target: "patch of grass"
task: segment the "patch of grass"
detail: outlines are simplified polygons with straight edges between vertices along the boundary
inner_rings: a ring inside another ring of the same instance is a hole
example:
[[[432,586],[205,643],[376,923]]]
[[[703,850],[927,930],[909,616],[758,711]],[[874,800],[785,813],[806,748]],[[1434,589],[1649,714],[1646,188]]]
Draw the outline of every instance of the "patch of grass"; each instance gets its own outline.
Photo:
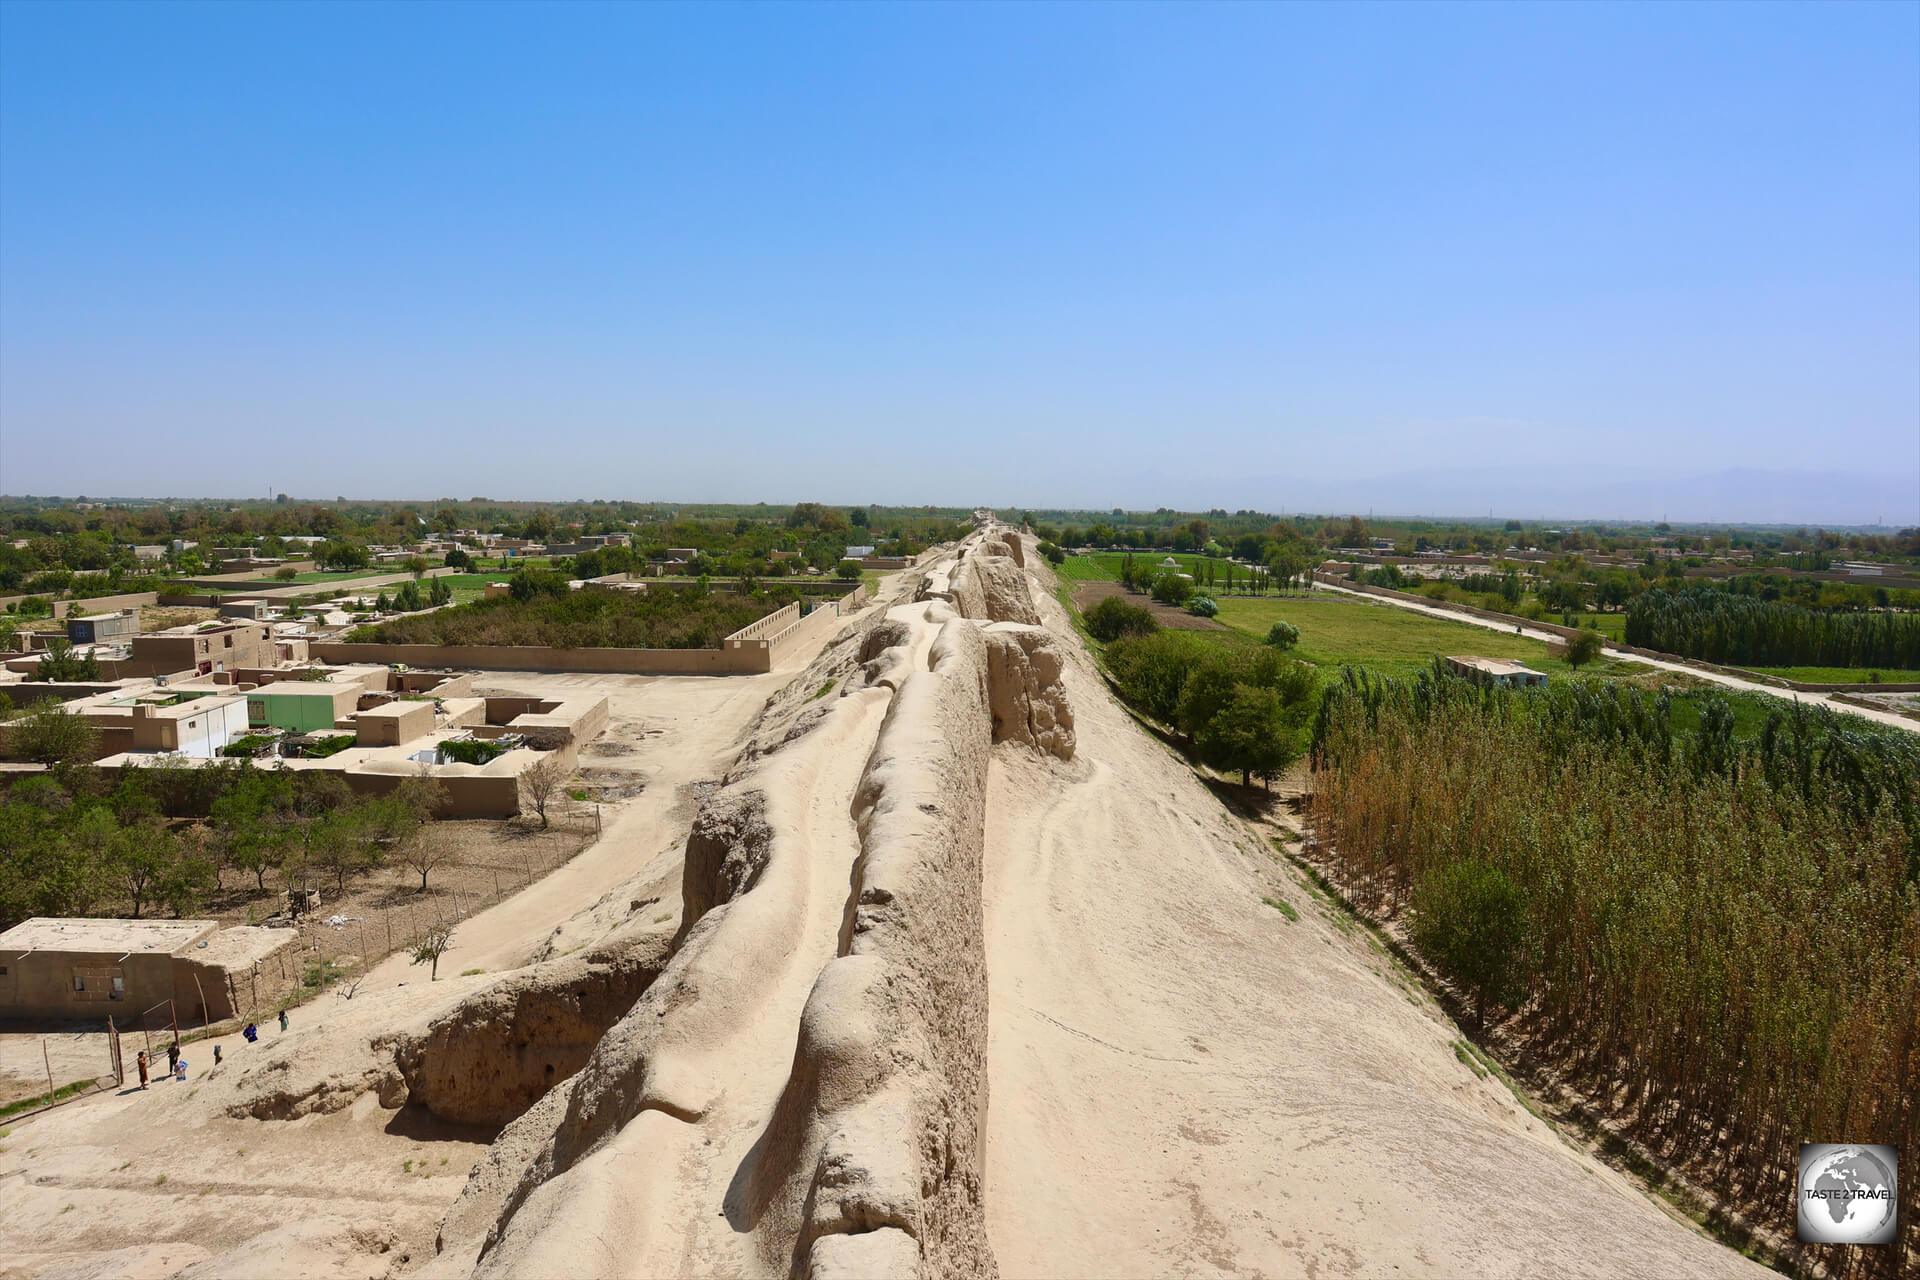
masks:
[[[1323,667],[1363,666],[1392,675],[1411,676],[1427,668],[1433,657],[1461,654],[1516,659],[1559,678],[1573,674],[1566,662],[1549,658],[1545,642],[1357,598],[1318,593],[1310,596],[1262,597],[1220,597],[1218,619],[1243,637],[1263,641],[1274,622],[1285,621],[1299,628],[1301,639],[1291,655]]]
[[[402,1168],[404,1173],[412,1173],[413,1163],[413,1159],[407,1159],[402,1161]]]
[[[302,976],[302,986],[309,990],[319,990],[337,981],[344,976],[344,970],[330,961],[323,960],[309,964]]]
[[[485,974],[484,968],[471,968],[462,971],[459,976],[475,976]]]
[[[835,679],[828,679],[809,697],[808,701],[818,700],[830,693],[837,683]]]
[[[1455,1040],[1452,1044],[1453,1051],[1457,1059],[1469,1068],[1477,1078],[1483,1079],[1487,1078],[1488,1073],[1479,1063],[1475,1055],[1465,1041]]]
[[[1069,555],[1062,563],[1053,567],[1057,577],[1070,581],[1108,581],[1117,579],[1117,573],[1105,564],[1103,557],[1098,555]]]
[[[1086,628],[1080,611],[1073,603],[1071,590],[1065,581],[1059,581],[1055,589],[1055,596],[1073,627],[1079,634],[1084,644],[1092,651],[1096,653],[1100,651],[1100,642],[1093,638]]]
[[[1283,899],[1278,899],[1270,897],[1263,897],[1262,901],[1267,905],[1277,910],[1291,922],[1297,922],[1299,918],[1298,910]]]
[[[324,584],[349,586],[357,581],[393,575],[407,571],[398,566],[383,566],[378,568],[344,571],[316,571],[297,574],[288,579],[280,579],[271,575],[234,583],[219,583],[222,592],[326,583]]]
[[[1117,580],[1129,554],[1137,565],[1144,563],[1156,566],[1169,557],[1175,560],[1181,572],[1194,576],[1197,582],[1204,584],[1207,567],[1211,564],[1218,584],[1214,594],[1225,592],[1225,576],[1230,563],[1226,559],[1186,553],[1172,552],[1163,549],[1151,551],[1121,552],[1098,552],[1082,555],[1070,555],[1055,571],[1057,575],[1080,581]],[[1234,564],[1232,568],[1238,588],[1244,588],[1251,578],[1250,566]]]
[[[1870,683],[1871,669],[1861,668],[1809,667],[1749,667],[1745,669],[1804,683]],[[1920,671],[1892,669],[1878,669],[1879,683],[1892,684],[1920,683]]]
[[[0,1108],[0,1119],[40,1109],[48,1105],[47,1094],[39,1094],[17,1100]],[[55,1088],[53,1100],[57,1102],[90,1090],[94,1087],[94,1080],[88,1079],[71,1083]],[[4,1136],[6,1131],[0,1129],[0,1136]]]
[[[168,1174],[162,1173],[155,1178],[153,1185],[158,1186],[165,1185],[168,1181]]]

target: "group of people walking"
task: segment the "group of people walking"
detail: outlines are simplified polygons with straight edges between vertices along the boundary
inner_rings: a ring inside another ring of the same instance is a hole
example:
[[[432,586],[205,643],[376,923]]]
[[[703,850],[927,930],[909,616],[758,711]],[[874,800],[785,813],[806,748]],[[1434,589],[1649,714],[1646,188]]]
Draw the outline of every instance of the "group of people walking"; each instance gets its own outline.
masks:
[[[180,1083],[187,1079],[189,1065],[181,1052],[181,1045],[176,1033],[166,1050],[168,1063],[166,1074]],[[150,1063],[148,1051],[142,1050],[137,1056],[137,1066],[141,1090],[149,1087]],[[257,1043],[259,1034],[257,1024],[250,1021],[242,1031],[243,1037],[248,1044]],[[289,1029],[290,1021],[286,1010],[281,1010],[278,1016],[279,1028],[283,1033]],[[214,1044],[214,1061],[217,1066],[222,1060],[222,1045]]]

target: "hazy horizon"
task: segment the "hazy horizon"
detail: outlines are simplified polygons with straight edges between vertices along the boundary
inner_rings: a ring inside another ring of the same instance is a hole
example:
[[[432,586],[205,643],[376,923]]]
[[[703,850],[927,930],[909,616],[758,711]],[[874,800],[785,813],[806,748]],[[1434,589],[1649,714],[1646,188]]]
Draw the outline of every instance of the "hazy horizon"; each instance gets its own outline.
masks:
[[[1920,523],[1920,6],[354,6],[48,5],[0,5],[0,490],[8,493],[494,495],[505,499],[766,500],[1342,511],[1798,524]]]
[[[806,500],[841,507],[870,506],[903,510],[930,507],[964,511],[983,506],[1004,514],[1026,510],[1084,512],[1095,516],[1118,508],[1135,514],[1165,509],[1187,512],[1255,510],[1282,517],[1299,514],[1326,516],[1355,514],[1383,519],[1470,521],[1523,519],[1532,523],[1655,524],[1764,528],[1897,529],[1920,527],[1920,520],[1896,518],[1891,509],[1882,518],[1865,520],[1809,518],[1781,513],[1780,504],[1806,492],[1807,474],[1734,471],[1717,476],[1675,477],[1663,486],[1618,482],[1611,486],[1591,486],[1594,492],[1622,494],[1611,511],[1600,505],[1587,512],[1553,502],[1565,491],[1529,478],[1534,500],[1515,507],[1487,501],[1477,511],[1465,505],[1423,509],[1408,493],[1433,487],[1428,475],[1402,475],[1355,482],[1352,501],[1300,501],[1272,504],[1250,501],[1114,501],[1062,502],[1041,496],[1022,501],[982,502],[985,492],[963,501],[928,501],[924,497],[798,492],[768,497],[737,494],[599,493],[535,497],[498,488],[478,495],[403,493],[287,494],[291,504],[418,504],[424,509],[441,504],[626,502],[655,505],[784,507]],[[77,491],[64,494],[0,494],[0,499],[34,498],[97,502],[266,502],[278,494],[183,494],[87,493]],[[1661,497],[1675,494],[1700,500],[1699,511],[1709,511],[1711,496],[1720,495],[1724,509],[1760,511],[1759,515],[1694,514],[1695,506],[1662,504]],[[1449,500],[1463,501],[1476,492],[1471,475],[1447,475]],[[1222,486],[1221,492],[1276,492],[1288,487],[1253,480]]]

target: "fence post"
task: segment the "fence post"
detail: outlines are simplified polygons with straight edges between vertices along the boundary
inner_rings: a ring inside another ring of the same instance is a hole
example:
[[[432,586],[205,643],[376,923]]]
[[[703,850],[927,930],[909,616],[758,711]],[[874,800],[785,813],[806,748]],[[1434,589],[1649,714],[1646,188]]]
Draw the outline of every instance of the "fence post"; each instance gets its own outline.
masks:
[[[55,1101],[55,1091],[46,1042],[44,1037],[42,1041],[43,1053],[43,1063],[45,1064],[49,1089],[48,1100],[49,1109],[53,1108]]]

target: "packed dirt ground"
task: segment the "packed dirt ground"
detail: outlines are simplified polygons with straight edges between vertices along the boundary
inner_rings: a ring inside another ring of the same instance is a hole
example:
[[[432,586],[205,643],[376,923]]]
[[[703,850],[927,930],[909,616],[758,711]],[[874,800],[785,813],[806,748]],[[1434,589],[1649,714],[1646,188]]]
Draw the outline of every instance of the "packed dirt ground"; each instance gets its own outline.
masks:
[[[609,803],[604,837],[568,863],[459,925],[437,981],[395,955],[353,989],[304,1006],[255,1046],[192,1047],[189,1081],[98,1096],[16,1124],[0,1145],[0,1276],[580,1276],[1735,1275],[1759,1272],[1539,1121],[1511,1090],[1457,1053],[1458,1030],[1406,974],[1316,895],[1249,824],[1114,702],[1058,605],[1032,542],[996,526],[900,575],[803,665],[752,678],[511,677],[515,687],[589,685],[613,698],[614,725],[593,763],[646,775],[640,794]]]

